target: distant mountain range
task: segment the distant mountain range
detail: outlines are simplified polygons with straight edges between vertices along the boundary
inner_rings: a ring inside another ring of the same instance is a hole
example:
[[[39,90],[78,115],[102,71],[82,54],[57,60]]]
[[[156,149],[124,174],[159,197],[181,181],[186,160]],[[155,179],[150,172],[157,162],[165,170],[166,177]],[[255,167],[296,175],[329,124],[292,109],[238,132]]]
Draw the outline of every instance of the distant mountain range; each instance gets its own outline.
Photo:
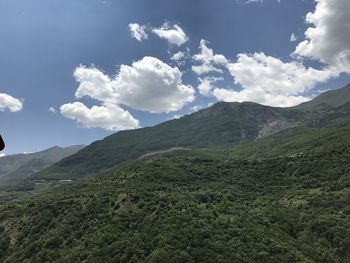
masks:
[[[64,148],[56,146],[39,152],[26,154],[18,154],[6,156],[0,158],[0,187],[6,184],[12,184],[25,179],[29,177],[34,173],[46,168],[55,163],[70,155],[74,154],[85,147],[84,145],[77,145]]]
[[[52,180],[81,178],[102,172],[122,162],[135,159],[150,153],[170,149],[174,147],[196,148],[223,148],[251,141],[298,127],[336,127],[350,120],[350,84],[340,89],[325,92],[312,100],[294,107],[286,108],[270,107],[250,102],[236,103],[219,102],[209,108],[190,114],[178,119],[171,120],[153,127],[118,132],[102,140],[93,143],[77,153],[68,157],[48,168],[33,175],[33,179],[48,179]]]

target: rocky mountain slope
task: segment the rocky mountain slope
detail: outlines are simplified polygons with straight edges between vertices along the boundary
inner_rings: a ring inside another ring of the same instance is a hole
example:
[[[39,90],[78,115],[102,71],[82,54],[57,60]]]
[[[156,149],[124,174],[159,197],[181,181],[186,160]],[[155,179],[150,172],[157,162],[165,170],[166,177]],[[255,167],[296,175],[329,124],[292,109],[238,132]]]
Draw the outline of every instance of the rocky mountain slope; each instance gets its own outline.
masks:
[[[96,141],[81,151],[34,175],[35,179],[75,179],[92,175],[108,169],[124,161],[136,159],[150,152],[166,150],[174,147],[197,148],[218,148],[227,147],[245,142],[252,141],[296,127],[314,127],[337,126],[350,120],[350,85],[340,89],[324,93],[313,100],[296,107],[286,108],[276,108],[249,102],[237,103],[231,103],[219,102],[211,107],[180,118],[163,123],[157,126],[134,130],[118,132],[100,141]]]

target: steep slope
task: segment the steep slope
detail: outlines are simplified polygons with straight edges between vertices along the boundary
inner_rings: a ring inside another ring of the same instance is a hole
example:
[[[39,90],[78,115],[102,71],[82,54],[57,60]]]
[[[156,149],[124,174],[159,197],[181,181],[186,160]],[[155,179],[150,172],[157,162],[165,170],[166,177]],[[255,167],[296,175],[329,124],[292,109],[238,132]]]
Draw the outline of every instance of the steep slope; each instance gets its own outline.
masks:
[[[86,146],[81,145],[77,145],[64,148],[56,146],[40,152],[28,154],[19,154],[6,156],[0,158],[0,186],[6,183],[13,183],[24,179],[29,177],[34,173],[46,168],[54,163],[59,161],[68,156],[74,154]]]
[[[135,159],[145,154],[155,151],[164,150],[175,147],[198,148],[226,147],[232,145],[238,144],[245,141],[249,141],[275,133],[285,129],[300,125],[306,118],[306,114],[302,111],[291,109],[275,108],[261,105],[254,103],[228,103],[220,102],[211,107],[183,117],[179,119],[169,121],[156,126],[142,129],[119,132],[108,137],[103,140],[95,142],[76,154],[67,158],[47,169],[34,175],[35,178],[56,179],[71,179],[88,176],[104,170],[124,161]]]
[[[342,88],[325,92],[321,94],[312,100],[308,102],[303,103],[293,108],[299,109],[308,110],[310,110],[325,107],[325,108],[330,107],[337,107],[349,102],[350,102],[350,84],[348,84],[348,85]]]
[[[35,174],[33,178],[46,179],[74,179],[89,176],[110,168],[115,165],[124,161],[136,159],[146,154],[178,147],[195,148],[219,148],[231,146],[261,138],[296,127],[326,127],[337,126],[350,121],[350,85],[341,89],[327,92],[317,97],[313,100],[296,107],[286,108],[275,108],[248,102],[240,103],[218,103],[209,108],[204,109],[176,120],[172,120],[153,127],[135,130],[118,132],[100,141],[95,142],[78,153],[67,158],[47,169]]]
[[[349,170],[350,148],[350,126],[340,128],[311,128],[278,138],[274,143],[268,138],[250,143],[251,147],[258,149],[257,158],[243,159],[236,149],[216,150],[177,151],[150,156],[112,169],[105,174],[54,191],[22,203],[0,206],[0,262],[16,262],[202,262],[270,262],[325,262],[344,263],[350,261],[350,204],[350,183]],[[281,145],[294,145],[289,155],[266,155],[263,146],[266,142],[273,153],[283,152]]]

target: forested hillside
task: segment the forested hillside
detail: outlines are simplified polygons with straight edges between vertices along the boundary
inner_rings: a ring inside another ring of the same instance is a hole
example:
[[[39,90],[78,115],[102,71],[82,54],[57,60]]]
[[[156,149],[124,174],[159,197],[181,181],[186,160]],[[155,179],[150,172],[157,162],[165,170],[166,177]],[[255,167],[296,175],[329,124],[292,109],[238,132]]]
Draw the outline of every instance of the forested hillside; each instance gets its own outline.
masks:
[[[288,108],[281,108],[271,107],[249,102],[239,103],[229,103],[221,102],[210,107],[180,118],[163,123],[153,127],[127,131],[118,132],[102,140],[93,143],[81,151],[34,175],[36,179],[58,180],[63,179],[78,179],[108,170],[115,165],[128,160],[136,159],[145,154],[174,147],[199,148],[225,148],[262,138],[297,127],[301,128],[310,127],[337,127],[350,120],[350,85],[343,88],[322,94],[313,100],[296,107]],[[329,98],[330,103],[326,104]]]
[[[5,156],[0,158],[0,190],[11,185],[15,185],[30,177],[34,173],[42,170],[70,155],[74,154],[85,147],[84,145],[74,145],[76,146],[65,147],[65,148],[56,146],[39,152],[24,154],[18,154]]]
[[[1,262],[277,262],[349,262],[350,258],[350,140],[350,127],[346,126],[342,128],[327,128],[296,131],[261,140],[229,150],[195,151],[181,150],[152,156],[118,166],[106,173],[53,191],[21,203],[2,205],[0,212],[1,238]],[[287,145],[291,151],[286,152]]]

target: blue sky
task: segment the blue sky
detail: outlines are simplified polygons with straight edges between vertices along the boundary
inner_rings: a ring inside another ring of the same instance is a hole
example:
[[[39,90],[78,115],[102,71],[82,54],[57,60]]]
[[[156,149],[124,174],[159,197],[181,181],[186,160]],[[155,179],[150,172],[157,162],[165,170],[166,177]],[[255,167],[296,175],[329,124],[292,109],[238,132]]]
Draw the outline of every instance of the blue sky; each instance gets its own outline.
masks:
[[[349,27],[339,27],[339,23],[349,25],[349,8],[345,0],[294,1],[284,0],[247,1],[225,0],[144,0],[74,0],[0,0],[0,131],[7,143],[6,154],[37,151],[56,145],[88,144],[121,129],[150,126],[193,111],[219,101],[242,101],[249,100],[272,106],[290,106],[309,99],[323,91],[341,87],[350,82],[349,71],[350,59],[349,38],[341,35],[350,35]],[[329,16],[319,17],[323,10],[328,10]],[[336,45],[328,42],[330,37],[335,41]],[[134,35],[143,31],[143,37]],[[339,13],[338,19],[330,18]],[[175,61],[174,53],[179,55]],[[313,34],[307,31],[313,28]],[[132,32],[130,23],[134,25]]]

